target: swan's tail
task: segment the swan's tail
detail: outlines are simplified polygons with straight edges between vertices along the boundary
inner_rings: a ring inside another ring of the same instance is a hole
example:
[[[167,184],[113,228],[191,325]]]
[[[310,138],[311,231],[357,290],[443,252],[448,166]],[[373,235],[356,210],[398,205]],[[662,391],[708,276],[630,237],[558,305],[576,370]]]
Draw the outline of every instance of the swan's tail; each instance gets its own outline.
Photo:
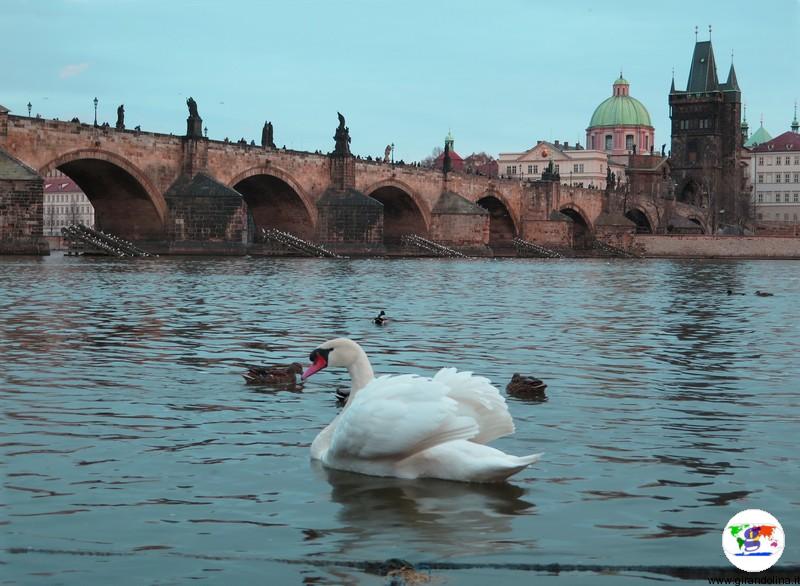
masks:
[[[518,457],[511,456],[513,462],[507,462],[500,466],[496,466],[485,471],[485,476],[479,481],[486,482],[501,482],[505,480],[541,459],[542,453]]]

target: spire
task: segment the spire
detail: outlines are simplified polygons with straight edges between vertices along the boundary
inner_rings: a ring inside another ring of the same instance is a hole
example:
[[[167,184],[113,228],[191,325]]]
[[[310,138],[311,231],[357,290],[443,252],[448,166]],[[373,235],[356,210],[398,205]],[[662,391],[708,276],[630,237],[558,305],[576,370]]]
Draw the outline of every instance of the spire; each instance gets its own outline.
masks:
[[[747,122],[746,115],[746,104],[743,104],[743,118],[742,122],[740,126],[743,142],[746,143],[749,138],[749,126]]]
[[[798,134],[800,131],[800,123],[798,122],[797,115],[797,101],[795,101],[794,108],[794,117],[791,125],[791,129],[793,133]]]
[[[716,71],[716,65],[712,46],[710,41],[698,41],[695,46],[686,91],[690,93],[704,93],[712,91],[717,91],[720,89]]]
[[[733,62],[731,64],[729,71],[728,78],[725,84],[725,89],[737,91],[741,91],[739,87],[737,78]]]

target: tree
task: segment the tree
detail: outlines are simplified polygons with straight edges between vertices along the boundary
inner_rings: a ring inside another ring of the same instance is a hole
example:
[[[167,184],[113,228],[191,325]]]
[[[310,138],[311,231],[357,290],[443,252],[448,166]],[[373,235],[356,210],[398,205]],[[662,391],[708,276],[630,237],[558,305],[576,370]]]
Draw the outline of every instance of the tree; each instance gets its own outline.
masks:
[[[420,162],[420,166],[425,167],[433,167],[435,161],[443,152],[443,148],[438,146],[432,150],[431,155],[422,159]]]

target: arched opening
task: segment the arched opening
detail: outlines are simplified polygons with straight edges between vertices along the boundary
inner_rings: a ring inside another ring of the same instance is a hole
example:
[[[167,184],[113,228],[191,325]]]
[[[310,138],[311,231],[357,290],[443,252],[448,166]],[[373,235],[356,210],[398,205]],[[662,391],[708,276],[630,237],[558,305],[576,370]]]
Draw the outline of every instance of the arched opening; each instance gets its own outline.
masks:
[[[697,206],[701,205],[700,196],[700,189],[698,184],[693,180],[689,180],[678,194],[678,201],[684,203]]]
[[[591,230],[587,221],[581,212],[571,207],[565,207],[560,209],[560,213],[570,218],[573,222],[572,238],[573,242],[573,248],[578,249],[587,249],[591,247],[592,239]]]
[[[703,225],[699,219],[689,217],[689,221],[697,225],[699,229],[701,234],[705,234],[705,230]]]
[[[254,174],[234,184],[233,188],[241,194],[248,207],[248,211],[258,235],[262,229],[275,228],[287,232],[304,239],[313,239],[314,233],[313,221],[300,195],[284,180],[272,175],[264,174]]]
[[[508,209],[500,199],[492,195],[488,195],[478,200],[477,204],[490,212],[490,222],[489,245],[495,254],[504,251],[514,251],[513,240],[516,235],[516,231],[513,220]]]
[[[644,212],[638,209],[631,209],[626,212],[625,217],[636,223],[636,232],[640,234],[653,234],[653,229],[651,223]]]
[[[45,173],[53,168],[58,169],[74,181],[87,197],[94,209],[94,227],[129,240],[158,240],[164,238],[164,226],[162,217],[157,206],[149,192],[133,174],[114,163],[107,160],[91,158],[76,158],[76,159],[55,165],[46,169]]]
[[[390,185],[381,187],[370,193],[368,195],[383,204],[384,230],[384,245],[389,246],[400,246],[402,236],[408,234],[417,234],[427,238],[427,230],[423,214],[411,196],[401,188]]]

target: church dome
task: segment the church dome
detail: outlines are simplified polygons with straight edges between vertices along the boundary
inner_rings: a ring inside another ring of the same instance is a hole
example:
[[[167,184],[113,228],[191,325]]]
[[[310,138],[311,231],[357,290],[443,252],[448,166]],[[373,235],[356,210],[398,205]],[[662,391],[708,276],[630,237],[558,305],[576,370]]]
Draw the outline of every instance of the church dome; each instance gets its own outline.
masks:
[[[629,82],[620,75],[613,85],[613,95],[602,102],[595,110],[590,121],[589,128],[600,127],[631,126],[641,126],[652,127],[651,121],[648,111],[640,101],[628,95]]]

